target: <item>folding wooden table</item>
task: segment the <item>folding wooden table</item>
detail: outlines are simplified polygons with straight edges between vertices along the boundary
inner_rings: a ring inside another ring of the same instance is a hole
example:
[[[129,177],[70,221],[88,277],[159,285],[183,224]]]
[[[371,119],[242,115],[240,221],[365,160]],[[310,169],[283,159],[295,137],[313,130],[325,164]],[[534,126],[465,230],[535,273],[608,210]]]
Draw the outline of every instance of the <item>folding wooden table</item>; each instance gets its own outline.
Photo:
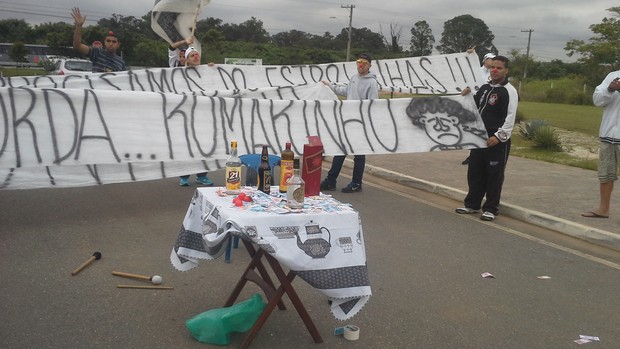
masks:
[[[197,188],[189,206],[180,232],[171,253],[171,262],[178,270],[185,271],[193,269],[202,260],[212,260],[223,254],[227,245],[233,237],[240,237],[251,259],[226,302],[225,307],[233,305],[248,282],[253,282],[263,290],[268,303],[258,320],[246,335],[242,347],[247,349],[277,305],[280,310],[286,310],[282,298],[286,293],[316,344],[323,341],[316,327],[292,285],[292,281],[298,276],[333,302],[328,307],[337,320],[346,320],[360,311],[371,296],[370,282],[368,276],[362,227],[359,214],[348,206],[326,195],[309,200],[303,212],[283,212],[280,199],[254,191],[247,192],[253,197],[253,206],[236,207],[232,202],[233,198],[222,193],[220,188]]]
[[[248,331],[240,348],[249,348],[253,340],[265,323],[270,315],[277,305],[280,310],[286,310],[286,307],[282,301],[282,297],[286,293],[294,306],[315,343],[322,343],[323,340],[300,298],[292,286],[292,282],[296,275],[292,270],[286,274],[277,260],[262,249],[257,249],[253,246],[252,242],[242,239],[243,243],[251,258],[251,260],[245,270],[229,297],[224,306],[228,307],[233,305],[248,281],[253,282],[261,288],[268,299],[268,303],[252,328]],[[280,283],[280,285],[276,288],[262,260],[267,261],[273,272]]]

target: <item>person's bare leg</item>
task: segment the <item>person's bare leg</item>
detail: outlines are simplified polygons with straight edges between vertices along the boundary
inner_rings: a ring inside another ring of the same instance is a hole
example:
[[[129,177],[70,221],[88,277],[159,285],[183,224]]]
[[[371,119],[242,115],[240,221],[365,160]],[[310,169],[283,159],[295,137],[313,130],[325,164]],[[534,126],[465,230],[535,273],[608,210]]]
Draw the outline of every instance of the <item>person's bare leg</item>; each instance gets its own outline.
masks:
[[[614,181],[608,181],[610,182],[600,183],[600,201],[598,209],[591,211],[583,213],[582,216],[587,217],[592,217],[596,218],[601,217],[608,217],[609,215],[611,196],[613,189],[614,185]]]
[[[601,215],[608,216],[609,215],[611,195],[614,187],[614,181],[608,181],[610,182],[600,183],[600,200],[599,209],[595,212]]]

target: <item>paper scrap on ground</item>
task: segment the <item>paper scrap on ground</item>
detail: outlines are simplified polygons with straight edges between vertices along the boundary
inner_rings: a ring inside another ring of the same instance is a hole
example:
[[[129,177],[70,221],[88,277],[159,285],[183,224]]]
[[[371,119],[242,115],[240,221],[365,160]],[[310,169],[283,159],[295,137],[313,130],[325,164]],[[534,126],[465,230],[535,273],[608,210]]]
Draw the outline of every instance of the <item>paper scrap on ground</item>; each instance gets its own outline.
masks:
[[[578,344],[582,344],[589,343],[592,341],[585,339],[580,339],[573,341]]]
[[[480,275],[484,278],[495,278],[495,276],[490,273],[486,272],[485,272]]]
[[[592,341],[600,341],[600,338],[596,336],[580,335],[580,339],[584,339]]]
[[[550,278],[552,277],[548,276],[544,275],[546,276],[539,276],[536,278],[541,279],[552,279]]]

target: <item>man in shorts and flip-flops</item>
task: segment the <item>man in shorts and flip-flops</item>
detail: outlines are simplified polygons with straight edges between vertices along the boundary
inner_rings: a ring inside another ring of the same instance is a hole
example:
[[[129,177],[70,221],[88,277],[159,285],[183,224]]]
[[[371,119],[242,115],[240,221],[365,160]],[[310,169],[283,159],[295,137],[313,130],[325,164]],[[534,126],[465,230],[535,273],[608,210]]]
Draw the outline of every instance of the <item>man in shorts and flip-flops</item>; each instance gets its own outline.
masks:
[[[595,105],[604,107],[603,115],[599,133],[600,143],[598,166],[598,176],[600,183],[600,203],[598,208],[594,210],[582,213],[582,217],[595,218],[608,218],[610,208],[611,194],[613,190],[614,183],[618,178],[618,169],[620,166],[620,70],[608,74],[601,84],[597,86],[593,95],[593,100]]]

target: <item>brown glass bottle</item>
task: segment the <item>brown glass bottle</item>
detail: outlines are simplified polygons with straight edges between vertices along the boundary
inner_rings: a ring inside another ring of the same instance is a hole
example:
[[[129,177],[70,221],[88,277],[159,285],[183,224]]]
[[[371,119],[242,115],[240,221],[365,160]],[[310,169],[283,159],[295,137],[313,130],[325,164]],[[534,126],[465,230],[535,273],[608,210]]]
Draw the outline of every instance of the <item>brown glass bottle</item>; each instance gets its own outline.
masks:
[[[294,153],[291,149],[291,142],[287,142],[284,149],[281,154],[280,177],[279,190],[282,194],[287,192],[287,181],[293,174],[293,165]]]
[[[267,145],[263,145],[261,156],[261,161],[258,168],[258,190],[268,194],[270,193],[270,188],[272,179],[271,178],[271,169],[269,163],[269,157],[267,147]]]

